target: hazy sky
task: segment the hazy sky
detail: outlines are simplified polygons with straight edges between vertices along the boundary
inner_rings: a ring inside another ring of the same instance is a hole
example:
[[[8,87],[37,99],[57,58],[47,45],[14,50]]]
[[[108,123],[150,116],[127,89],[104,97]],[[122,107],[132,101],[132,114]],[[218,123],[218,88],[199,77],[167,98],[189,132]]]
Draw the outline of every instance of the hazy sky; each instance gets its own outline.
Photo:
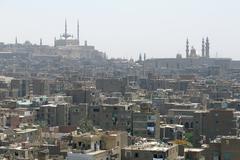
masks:
[[[69,32],[76,35],[76,28],[77,18],[80,22],[80,38],[82,45],[84,40],[88,40],[88,43],[94,45],[98,49],[107,53],[111,57],[116,57],[137,58],[139,53],[146,52],[148,58],[155,57],[174,57],[178,53],[182,53],[185,57],[185,46],[186,36],[190,41],[190,45],[194,45],[200,55],[201,45],[201,38],[209,36],[211,47],[211,57],[229,57],[240,60],[240,0],[0,0],[0,41],[7,43],[13,43],[17,35],[19,43],[29,39],[33,43],[39,43],[39,39],[42,38],[44,44],[53,45],[54,37],[58,37],[64,30],[64,19],[67,17]]]

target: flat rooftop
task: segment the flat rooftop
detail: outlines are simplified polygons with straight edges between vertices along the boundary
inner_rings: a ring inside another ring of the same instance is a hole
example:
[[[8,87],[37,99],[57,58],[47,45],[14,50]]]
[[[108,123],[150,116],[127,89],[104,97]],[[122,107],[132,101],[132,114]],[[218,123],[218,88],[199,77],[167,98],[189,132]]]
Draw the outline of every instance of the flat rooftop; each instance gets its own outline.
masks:
[[[137,150],[152,151],[161,151],[165,152],[171,148],[176,146],[175,144],[171,145],[165,143],[153,142],[147,142],[143,143],[137,143],[134,145],[129,146],[124,148],[126,150]]]
[[[205,150],[201,148],[184,148],[184,152],[201,152]]]

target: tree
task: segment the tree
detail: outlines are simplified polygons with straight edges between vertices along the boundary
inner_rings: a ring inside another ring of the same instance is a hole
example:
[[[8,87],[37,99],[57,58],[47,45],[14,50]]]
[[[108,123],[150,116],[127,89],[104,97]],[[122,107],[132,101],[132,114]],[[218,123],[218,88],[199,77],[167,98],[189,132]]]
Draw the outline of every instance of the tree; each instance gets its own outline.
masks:
[[[188,141],[192,146],[193,142],[193,133],[191,132],[186,132],[184,136],[186,141]]]
[[[83,118],[80,122],[79,127],[79,131],[83,133],[90,132],[94,131],[94,128],[92,123],[89,119],[88,120],[86,116],[85,118]]]

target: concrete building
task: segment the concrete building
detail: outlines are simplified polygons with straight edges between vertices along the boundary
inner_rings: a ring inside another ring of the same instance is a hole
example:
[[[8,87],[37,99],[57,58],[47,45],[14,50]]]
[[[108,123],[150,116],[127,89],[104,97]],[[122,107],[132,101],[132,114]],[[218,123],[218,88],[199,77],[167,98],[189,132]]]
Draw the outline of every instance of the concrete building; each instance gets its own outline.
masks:
[[[40,108],[38,112],[38,120],[44,122],[49,126],[63,126],[68,125],[69,115],[69,111],[70,105],[66,103],[61,103],[63,104],[49,104],[40,106]]]
[[[97,79],[96,82],[96,89],[101,91],[104,92],[119,92],[123,93],[125,92],[125,88],[127,84],[127,83],[126,79],[114,78],[106,78],[102,79]]]
[[[223,135],[221,136],[228,135],[235,135],[237,134],[235,117],[234,116],[234,110],[232,109],[214,109],[216,110],[202,111],[196,111],[194,114],[194,126],[193,133],[194,143],[196,144],[203,143],[207,143],[211,140],[215,139],[217,135]]]
[[[38,144],[41,140],[41,128],[38,126],[31,127],[29,126],[25,126],[23,127],[14,129],[15,133],[15,142],[20,142],[27,141],[34,144]]]
[[[29,95],[29,82],[28,80],[20,79],[14,79],[12,80],[11,81],[11,96],[14,97],[23,97]]]
[[[124,148],[123,148],[121,152],[122,154],[122,160],[158,160],[162,159],[177,160],[178,158],[178,145],[173,144],[169,144],[154,142],[141,142]]]
[[[159,139],[160,137],[160,129],[159,127],[160,123],[160,119],[159,114],[155,113],[148,112],[133,112],[132,119],[133,123],[132,121],[133,136],[143,137],[148,138],[154,138]]]
[[[132,108],[131,104],[117,104],[113,105],[105,104],[101,104],[103,105],[90,106],[89,109],[89,119],[91,119],[93,123],[93,125],[104,130],[112,130],[129,131],[130,133],[131,129],[132,119]]]
[[[89,105],[87,104],[78,104],[80,105],[71,106],[69,109],[69,120],[68,124],[72,126],[79,126],[82,122],[84,120],[88,117],[88,111]]]
[[[31,91],[33,95],[49,95],[49,89],[48,80],[46,79],[39,79],[33,78],[30,83],[29,86],[30,93]]]
[[[91,159],[98,160],[111,160],[109,159],[121,160],[121,148],[127,146],[128,142],[127,133],[125,132],[112,131],[108,131],[106,132],[98,132],[90,134],[91,133],[79,134],[74,134],[72,138],[73,143],[72,144],[73,148],[71,152],[68,152],[66,159],[69,160],[80,160],[78,159],[87,160],[93,160]]]
[[[88,89],[69,89],[65,90],[66,95],[68,96],[72,96],[73,103],[75,104],[86,103],[90,103],[92,99],[91,94],[92,96],[92,90]]]
[[[206,156],[205,149],[201,148],[184,148],[185,160],[207,160],[205,156]]]
[[[209,146],[208,151],[207,150],[208,155],[207,159],[219,160],[239,160],[240,154],[240,138],[236,136],[221,136],[223,137],[219,137],[210,142]]]
[[[5,155],[3,156],[7,159],[24,159],[28,160],[33,159],[37,157],[36,154],[37,156],[38,150],[36,148],[32,147],[31,146],[29,143],[24,143],[20,144],[13,144],[9,146],[4,146],[0,147],[0,154]]]
[[[184,130],[184,126],[183,125],[173,124],[161,124],[160,127],[160,140],[162,140],[166,142],[168,141],[175,140],[179,140],[183,139],[183,136],[185,132]]]
[[[198,110],[193,108],[194,109],[172,109],[168,110],[168,114],[161,119],[165,119],[167,122],[168,123],[173,124],[177,124],[184,125],[184,128],[187,130],[191,130],[193,129],[194,119],[194,113]]]
[[[165,115],[169,113],[167,112],[171,109],[174,109],[185,110],[198,109],[198,104],[194,103],[183,103],[171,102],[167,102],[162,105],[158,107],[160,114]]]

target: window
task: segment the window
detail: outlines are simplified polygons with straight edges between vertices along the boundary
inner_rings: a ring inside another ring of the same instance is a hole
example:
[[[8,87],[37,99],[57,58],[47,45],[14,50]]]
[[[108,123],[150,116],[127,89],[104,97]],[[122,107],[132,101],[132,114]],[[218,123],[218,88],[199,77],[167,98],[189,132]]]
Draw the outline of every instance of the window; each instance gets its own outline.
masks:
[[[82,143],[80,142],[78,142],[78,143],[81,148]]]
[[[127,151],[125,157],[131,158],[129,157],[131,157],[131,153]]]
[[[77,144],[75,143],[73,143],[72,146],[73,149],[76,149],[77,148]]]
[[[193,128],[193,122],[191,122],[190,127]]]
[[[231,154],[232,153],[226,152],[222,155],[224,156],[224,160],[231,160],[233,158]]]
[[[217,152],[213,152],[213,159],[215,160],[216,158],[216,160],[220,159],[220,154]]]
[[[158,158],[157,154],[155,154],[154,153],[153,158]]]
[[[134,156],[136,157],[134,158],[136,158],[140,157],[139,156],[138,152],[137,154],[136,152]]]
[[[99,112],[99,109],[98,108],[94,108],[93,111],[94,112]]]
[[[165,157],[161,154],[155,154],[154,153],[153,158],[159,158],[157,159],[162,158]]]
[[[186,121],[185,125],[184,125],[187,130],[189,127],[189,123],[187,122]]]

